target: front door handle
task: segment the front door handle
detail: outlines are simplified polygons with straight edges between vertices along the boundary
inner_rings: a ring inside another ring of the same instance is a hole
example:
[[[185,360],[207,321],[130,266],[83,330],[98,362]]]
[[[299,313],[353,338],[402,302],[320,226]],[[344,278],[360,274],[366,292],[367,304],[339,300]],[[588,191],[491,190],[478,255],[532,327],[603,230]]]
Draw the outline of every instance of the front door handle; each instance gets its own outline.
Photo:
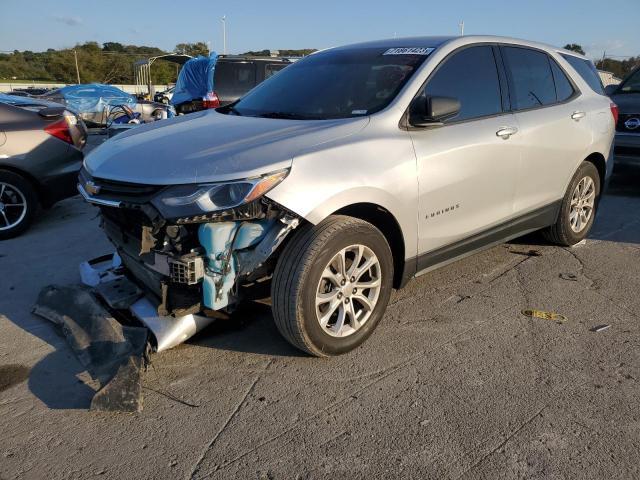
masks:
[[[575,111],[571,116],[572,119],[577,121],[585,117],[586,116],[586,112],[582,111]]]
[[[500,137],[505,140],[509,139],[510,137],[519,131],[516,127],[501,127],[496,133],[497,136]]]

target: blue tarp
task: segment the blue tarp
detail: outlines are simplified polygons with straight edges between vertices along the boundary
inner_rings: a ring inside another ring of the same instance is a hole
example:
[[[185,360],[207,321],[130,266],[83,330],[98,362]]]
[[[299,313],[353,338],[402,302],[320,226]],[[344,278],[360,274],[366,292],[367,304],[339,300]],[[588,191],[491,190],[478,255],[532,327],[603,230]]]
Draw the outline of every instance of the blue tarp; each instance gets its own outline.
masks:
[[[201,56],[187,61],[183,66],[179,74],[174,93],[171,99],[171,104],[175,105],[197,99],[202,99],[209,92],[214,92],[214,75],[215,67],[218,55],[213,51],[208,58]]]
[[[82,113],[100,113],[104,111],[106,106],[125,105],[132,107],[138,102],[134,95],[129,94],[114,86],[101,84],[82,84],[68,86],[55,90],[42,97],[53,101],[64,101],[65,104],[77,112]]]

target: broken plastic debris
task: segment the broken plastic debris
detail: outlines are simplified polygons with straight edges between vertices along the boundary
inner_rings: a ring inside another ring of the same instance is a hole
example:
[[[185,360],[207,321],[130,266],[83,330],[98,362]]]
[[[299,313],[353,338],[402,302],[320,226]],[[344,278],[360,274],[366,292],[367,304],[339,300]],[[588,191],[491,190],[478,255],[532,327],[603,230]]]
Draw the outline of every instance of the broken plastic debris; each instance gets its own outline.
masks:
[[[571,246],[571,248],[577,247],[580,246],[586,245],[586,239],[583,239],[583,240]]]
[[[572,273],[560,273],[559,277],[562,279],[572,281],[577,281],[578,279],[577,275]]]
[[[522,314],[531,318],[537,318],[547,320],[555,321],[559,323],[563,323],[568,320],[566,316],[553,312],[542,311],[540,310],[529,309],[527,310],[522,310]]]
[[[140,383],[140,369],[142,365],[142,358],[147,344],[148,330],[144,328],[120,325],[104,308],[87,287],[81,286],[58,286],[52,285],[44,288],[39,295],[33,312],[61,327],[63,334],[79,360],[93,379],[98,381],[101,388],[95,395],[91,404],[91,410],[103,410],[133,412],[142,411],[142,393]]]
[[[602,325],[598,325],[591,328],[590,331],[595,332],[601,332],[610,328],[612,326],[608,324],[600,324]]]

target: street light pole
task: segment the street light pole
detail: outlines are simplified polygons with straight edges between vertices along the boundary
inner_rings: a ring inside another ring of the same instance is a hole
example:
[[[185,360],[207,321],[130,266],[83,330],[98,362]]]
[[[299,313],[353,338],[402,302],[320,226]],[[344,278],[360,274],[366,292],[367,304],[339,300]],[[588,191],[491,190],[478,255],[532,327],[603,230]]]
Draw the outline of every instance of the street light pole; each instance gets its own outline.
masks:
[[[464,36],[464,20],[461,20],[460,24],[459,22],[460,32],[460,36]]]
[[[80,77],[78,64],[77,53],[77,52],[74,48],[73,52],[74,52],[75,65],[77,77],[77,84],[80,84]]]
[[[226,35],[226,15],[224,15],[221,20],[223,25],[223,54],[225,54],[225,56],[227,52],[227,48],[226,46],[227,42]]]

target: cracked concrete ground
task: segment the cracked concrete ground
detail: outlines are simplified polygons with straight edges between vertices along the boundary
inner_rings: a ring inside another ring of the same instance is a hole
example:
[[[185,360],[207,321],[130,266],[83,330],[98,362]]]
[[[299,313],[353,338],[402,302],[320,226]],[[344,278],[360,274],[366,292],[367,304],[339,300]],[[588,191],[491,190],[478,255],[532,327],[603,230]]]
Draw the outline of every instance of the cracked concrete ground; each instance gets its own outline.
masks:
[[[94,209],[75,198],[63,202],[41,216],[30,232],[0,246],[0,478],[76,479],[102,475],[108,478],[245,478],[249,479],[384,478],[640,478],[640,213],[640,170],[619,168],[591,236],[585,245],[568,250],[549,245],[534,235],[483,252],[416,279],[395,295],[376,333],[360,350],[335,359],[316,359],[302,355],[278,336],[267,305],[253,304],[238,313],[234,321],[217,323],[183,346],[154,356],[152,365],[143,377],[145,408],[140,414],[105,414],[86,411],[93,393],[82,381],[85,375],[65,342],[48,323],[28,313],[43,285],[78,281],[77,263],[112,250],[97,226]],[[564,324],[522,316],[522,308],[551,310],[569,317]],[[611,328],[595,334],[589,328],[606,323]]]

